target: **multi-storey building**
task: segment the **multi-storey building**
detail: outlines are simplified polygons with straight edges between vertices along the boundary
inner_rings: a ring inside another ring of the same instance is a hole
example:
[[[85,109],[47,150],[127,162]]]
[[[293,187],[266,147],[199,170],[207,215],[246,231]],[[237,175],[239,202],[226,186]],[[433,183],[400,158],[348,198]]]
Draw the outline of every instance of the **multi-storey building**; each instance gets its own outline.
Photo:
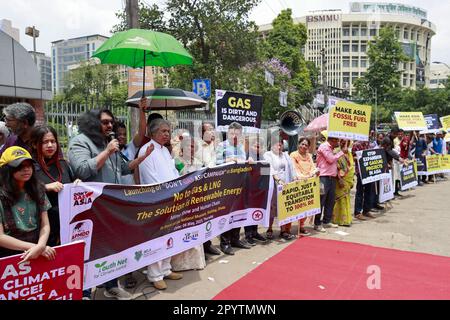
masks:
[[[69,71],[69,66],[80,63],[82,61],[89,60],[92,56],[96,49],[99,47],[109,38],[98,34],[64,40],[60,40],[52,42],[52,89],[54,94],[55,94],[61,91],[65,88],[65,77]]]
[[[30,55],[36,56],[37,66],[41,76],[42,89],[49,91],[52,91],[52,72],[51,57],[47,56],[43,53],[39,52],[29,51]]]
[[[293,19],[297,23],[306,25],[308,38],[305,48],[300,48],[304,53],[306,60],[315,62],[316,66],[321,70],[323,63],[322,48],[325,52],[327,86],[348,90],[351,94],[354,89],[355,81],[366,73],[369,66],[369,60],[367,54],[369,43],[373,41],[383,27],[391,27],[395,30],[397,37],[410,61],[400,64],[398,69],[402,71],[401,86],[415,89],[419,85],[429,86],[430,80],[431,39],[436,33],[435,25],[427,20],[427,12],[420,8],[394,3],[384,3],[352,2],[350,6],[350,13],[344,13],[340,10],[313,11],[309,15]],[[271,30],[272,25],[264,25],[259,28],[263,34]]]

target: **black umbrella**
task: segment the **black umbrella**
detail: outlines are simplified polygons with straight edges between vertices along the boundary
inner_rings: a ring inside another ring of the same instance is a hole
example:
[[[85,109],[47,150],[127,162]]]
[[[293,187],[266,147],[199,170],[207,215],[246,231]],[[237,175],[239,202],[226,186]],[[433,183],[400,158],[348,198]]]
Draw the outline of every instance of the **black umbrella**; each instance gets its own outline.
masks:
[[[147,90],[143,93],[147,100],[147,106],[152,110],[172,110],[193,109],[206,106],[207,102],[195,93],[173,88],[157,88],[159,89]],[[126,101],[126,105],[133,107],[139,107],[139,102],[142,97],[142,91],[139,91]]]

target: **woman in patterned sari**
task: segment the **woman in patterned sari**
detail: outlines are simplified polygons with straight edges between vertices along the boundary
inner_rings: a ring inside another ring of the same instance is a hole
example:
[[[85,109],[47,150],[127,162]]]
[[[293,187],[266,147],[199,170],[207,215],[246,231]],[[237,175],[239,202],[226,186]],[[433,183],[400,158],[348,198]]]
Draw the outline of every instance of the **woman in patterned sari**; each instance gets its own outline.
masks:
[[[336,186],[336,196],[332,222],[341,226],[350,227],[352,222],[352,216],[350,202],[350,192],[353,187],[354,183],[354,178],[355,170],[354,163],[351,151],[349,151],[345,156],[340,158],[337,163],[338,167],[338,182]],[[351,141],[342,139],[340,141],[340,148],[345,150],[345,144],[349,145]]]

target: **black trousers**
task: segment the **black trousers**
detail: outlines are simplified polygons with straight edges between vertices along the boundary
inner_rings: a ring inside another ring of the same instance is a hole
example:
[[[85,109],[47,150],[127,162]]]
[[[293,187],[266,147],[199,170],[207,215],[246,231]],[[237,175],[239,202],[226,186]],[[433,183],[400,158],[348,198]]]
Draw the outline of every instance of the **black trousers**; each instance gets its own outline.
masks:
[[[257,232],[258,225],[252,225],[250,226],[246,226],[244,227],[245,233],[245,237],[249,237],[249,238],[254,236],[258,233]]]

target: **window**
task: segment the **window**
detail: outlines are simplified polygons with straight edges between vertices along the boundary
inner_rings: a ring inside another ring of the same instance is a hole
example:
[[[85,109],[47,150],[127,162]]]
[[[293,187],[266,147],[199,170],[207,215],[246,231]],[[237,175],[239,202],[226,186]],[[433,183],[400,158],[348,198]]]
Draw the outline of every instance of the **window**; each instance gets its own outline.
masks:
[[[361,44],[361,52],[367,52],[367,45],[363,44]]]
[[[359,64],[359,60],[357,59],[353,59],[352,62],[352,67],[354,68],[358,68]]]
[[[349,36],[350,34],[350,29],[348,28],[344,28],[342,29],[343,31],[343,36]]]
[[[367,28],[361,28],[361,36],[367,36]]]
[[[343,82],[345,83],[349,83],[350,81],[350,73],[348,72],[343,72]]]
[[[343,67],[348,67],[346,68],[350,67],[350,60],[348,59],[343,59]]]
[[[358,77],[358,72],[352,72],[352,83],[355,83],[359,76]]]
[[[407,79],[403,79],[403,86],[407,86]]]
[[[343,52],[349,52],[350,50],[350,46],[348,44],[344,44],[343,47]]]
[[[367,66],[367,60],[365,59],[361,59],[361,68],[366,68]]]
[[[355,36],[353,37],[358,36],[359,36],[359,29],[357,28],[352,28],[352,36]]]
[[[403,38],[407,40],[408,38],[408,31],[406,30],[405,29]]]
[[[377,32],[377,30],[375,29],[370,29],[370,36],[376,36]]]
[[[352,47],[352,52],[358,52],[359,48],[358,49],[358,44],[353,44]]]

